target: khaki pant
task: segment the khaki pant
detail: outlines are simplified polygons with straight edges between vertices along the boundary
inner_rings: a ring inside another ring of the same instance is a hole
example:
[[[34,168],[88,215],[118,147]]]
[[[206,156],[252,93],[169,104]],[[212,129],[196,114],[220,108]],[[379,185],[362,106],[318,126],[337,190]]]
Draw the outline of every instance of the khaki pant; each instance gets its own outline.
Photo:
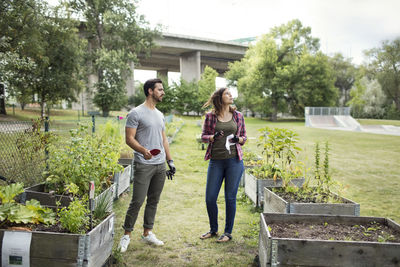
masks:
[[[144,222],[143,227],[149,229],[153,229],[154,221],[158,203],[165,182],[166,174],[166,168],[165,163],[155,165],[145,164],[134,162],[134,177],[132,199],[126,214],[125,221],[123,227],[125,230],[131,232],[137,219],[139,211],[147,195],[147,197],[144,215]]]

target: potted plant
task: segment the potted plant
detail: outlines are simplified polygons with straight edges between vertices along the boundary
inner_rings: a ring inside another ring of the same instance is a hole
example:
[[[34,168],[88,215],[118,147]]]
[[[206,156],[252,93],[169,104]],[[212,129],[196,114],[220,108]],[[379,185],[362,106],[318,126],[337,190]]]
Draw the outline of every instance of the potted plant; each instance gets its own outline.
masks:
[[[311,214],[355,215],[356,216],[360,216],[360,205],[350,200],[340,196],[332,191],[332,187],[339,184],[332,180],[329,169],[329,145],[326,141],[324,155],[323,168],[320,167],[320,161],[321,161],[319,144],[316,142],[315,151],[315,156],[314,181],[309,179],[301,186],[297,186],[293,184],[289,184],[279,188],[264,188],[264,212],[294,213]],[[312,186],[309,185],[313,182]]]
[[[113,129],[112,125],[106,125],[95,135],[88,133],[88,126],[80,124],[78,129],[70,130],[70,138],[64,143],[52,143],[48,148],[47,170],[44,173],[45,182],[31,187],[27,188],[21,198],[22,202],[32,199],[37,199],[43,205],[52,207],[56,207],[56,200],[60,201],[62,206],[67,206],[70,202],[70,198],[64,194],[65,185],[73,183],[78,186],[78,196],[83,196],[87,194],[89,181],[94,181],[96,188],[96,195],[103,193],[108,195],[111,203],[115,194],[115,186],[113,183],[114,174],[122,170],[122,166],[118,164],[119,150],[122,138],[119,134],[119,130]]]
[[[266,127],[258,130],[262,132],[258,144],[262,149],[262,164],[263,165],[246,170],[245,181],[245,194],[258,206],[263,206],[263,187],[281,187],[291,183],[299,185],[303,184],[305,179],[302,175],[303,170],[303,166],[302,162],[298,161],[296,157],[298,153],[301,149],[297,146],[297,134],[289,130],[281,128],[272,128]]]
[[[109,202],[104,198],[98,204],[92,215],[87,207],[87,197],[82,199],[76,197],[79,188],[73,184],[68,185],[66,189],[73,197],[70,205],[54,211],[48,208],[42,207],[37,200],[30,200],[23,204],[15,202],[14,198],[23,191],[23,184],[14,184],[0,187],[0,217],[2,222],[0,226],[0,245],[2,252],[0,259],[3,267],[11,264],[29,266],[102,266],[110,257],[113,245],[114,215],[107,212]]]
[[[400,266],[400,225],[390,219],[377,217],[344,216],[326,215],[299,214],[261,213],[260,218],[259,253],[260,266],[386,266]]]

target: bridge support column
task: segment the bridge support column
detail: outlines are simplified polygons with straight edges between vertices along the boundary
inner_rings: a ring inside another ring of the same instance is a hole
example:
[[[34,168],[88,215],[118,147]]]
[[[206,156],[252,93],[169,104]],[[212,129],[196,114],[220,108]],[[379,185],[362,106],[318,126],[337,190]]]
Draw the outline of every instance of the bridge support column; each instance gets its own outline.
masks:
[[[134,62],[130,62],[129,65],[130,71],[127,78],[126,82],[126,86],[127,94],[128,97],[134,95],[135,91],[134,74]]]
[[[188,82],[197,81],[199,81],[201,77],[201,62],[200,51],[194,51],[196,52],[191,52],[182,54],[180,57],[180,71],[182,79],[183,79]]]

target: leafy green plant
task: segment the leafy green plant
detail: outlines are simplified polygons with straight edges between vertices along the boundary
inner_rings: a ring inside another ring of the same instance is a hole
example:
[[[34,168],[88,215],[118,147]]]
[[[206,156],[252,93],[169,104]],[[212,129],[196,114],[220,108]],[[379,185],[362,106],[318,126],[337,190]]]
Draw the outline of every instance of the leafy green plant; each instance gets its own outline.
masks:
[[[26,201],[25,205],[15,202],[14,198],[20,194],[24,191],[22,182],[5,186],[0,187],[0,197],[1,201],[0,210],[0,226],[4,225],[8,223],[37,224],[41,223],[48,224],[55,224],[55,214],[51,209],[45,208],[40,205],[39,201],[35,200]]]
[[[255,153],[251,151],[243,151],[243,162],[245,166],[258,166],[262,164],[262,159]]]
[[[284,184],[289,184],[288,182],[293,178],[301,176],[303,169],[303,164],[299,161],[297,161],[297,155],[301,149],[297,145],[298,139],[296,138],[297,134],[289,130],[281,128],[272,128],[266,127],[258,130],[263,133],[259,136],[258,146],[262,148],[262,152],[263,158],[262,165],[252,169],[250,172],[260,179],[283,179],[287,182]]]
[[[93,215],[95,219],[100,220],[104,219],[109,213],[110,210],[112,210],[112,201],[110,201],[110,197],[112,200],[112,192],[105,192],[98,196],[97,198],[95,207],[93,211]]]
[[[119,134],[119,130],[112,129],[114,126],[106,124],[105,128],[95,135],[88,134],[88,125],[80,124],[78,128],[70,131],[70,137],[64,146],[53,144],[49,147],[48,169],[44,174],[46,178],[46,187],[50,190],[54,190],[57,194],[62,194],[66,185],[72,183],[77,185],[79,189],[78,195],[82,196],[88,193],[88,185],[90,181],[94,181],[96,185],[96,192],[98,193],[110,186],[114,173],[123,170],[122,166],[118,164],[120,145],[122,138]]]
[[[332,179],[331,174],[330,176],[329,151],[330,151],[329,144],[328,142],[325,142],[324,159],[322,169],[321,171],[320,160],[321,162],[319,143],[317,142],[315,146],[315,164],[314,177],[316,181],[316,186],[317,192],[322,194],[329,195],[331,192],[331,187],[336,184]]]
[[[59,218],[60,224],[61,222],[62,227],[66,229],[72,233],[76,233],[80,234],[85,233],[88,228],[89,222],[88,212],[87,206],[84,201],[77,198],[75,198],[68,206],[63,208],[58,212]]]
[[[324,203],[339,203],[342,201],[336,195],[332,193],[332,187],[340,184],[334,181],[333,181],[330,173],[329,154],[329,144],[330,143],[326,142],[324,148],[324,157],[322,161],[321,156],[321,151],[318,141],[315,145],[314,177],[308,177],[307,172],[308,169],[303,165],[304,173],[304,177],[306,177],[306,181],[301,187],[297,187],[292,184],[287,184],[280,188],[273,189],[273,191],[277,193],[281,192],[290,193],[294,200],[299,201],[313,202]],[[321,167],[321,161],[323,162]]]

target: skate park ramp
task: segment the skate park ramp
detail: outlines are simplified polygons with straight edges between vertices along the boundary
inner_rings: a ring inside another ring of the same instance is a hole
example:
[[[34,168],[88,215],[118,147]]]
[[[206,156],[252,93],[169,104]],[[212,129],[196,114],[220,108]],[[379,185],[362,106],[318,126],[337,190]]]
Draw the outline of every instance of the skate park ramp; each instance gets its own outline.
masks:
[[[371,133],[378,134],[395,135],[400,136],[400,127],[395,126],[391,125],[360,125],[350,114],[350,107],[306,107],[305,112],[305,116],[306,126],[309,127],[320,128],[334,130],[340,130],[355,131]]]

